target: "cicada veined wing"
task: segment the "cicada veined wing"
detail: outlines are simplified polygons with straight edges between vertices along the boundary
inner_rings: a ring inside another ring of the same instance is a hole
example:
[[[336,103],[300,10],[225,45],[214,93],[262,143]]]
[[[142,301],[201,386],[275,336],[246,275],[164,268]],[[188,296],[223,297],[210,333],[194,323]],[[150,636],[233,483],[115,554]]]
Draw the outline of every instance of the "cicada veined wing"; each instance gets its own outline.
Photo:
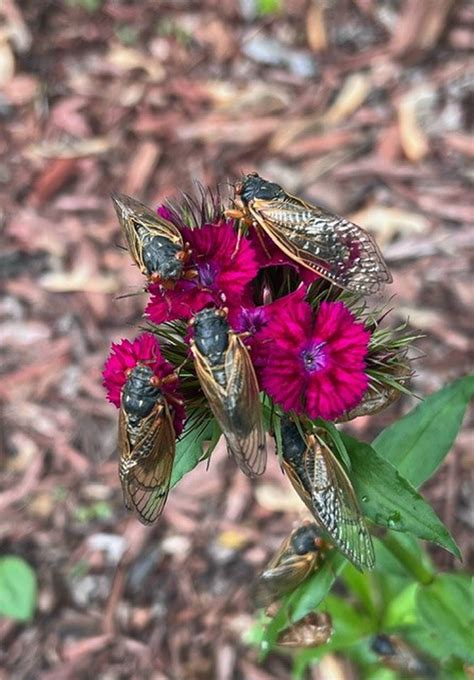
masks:
[[[263,179],[256,172],[245,176],[237,185],[233,209],[227,211],[228,216],[242,219],[248,223],[263,230],[280,249],[290,258],[341,288],[360,294],[376,293],[383,283],[391,283],[392,277],[375,240],[362,228],[346,219],[307,202],[286,192],[280,185]]]
[[[296,424],[286,417],[282,421],[281,429],[282,441],[282,461],[284,469],[296,491],[308,508],[331,542],[359,569],[372,569],[375,563],[375,556],[372,541],[349,478],[325,439],[326,432],[319,428],[312,432],[307,432],[303,438]]]
[[[255,476],[263,473],[266,466],[266,455],[265,434],[257,380],[248,349],[238,335],[231,330],[227,320],[225,311],[214,308],[206,308],[196,314],[193,320],[194,335],[192,343],[192,350],[197,376],[210,407],[225,437],[229,451],[243,472],[249,476]]]

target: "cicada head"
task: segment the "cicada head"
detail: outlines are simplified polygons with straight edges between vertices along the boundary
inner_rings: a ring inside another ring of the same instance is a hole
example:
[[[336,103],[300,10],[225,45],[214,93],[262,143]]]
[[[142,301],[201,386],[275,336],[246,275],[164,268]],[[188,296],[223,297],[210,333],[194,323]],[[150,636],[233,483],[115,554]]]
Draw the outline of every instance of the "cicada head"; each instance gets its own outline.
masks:
[[[284,193],[282,187],[276,183],[270,182],[262,178],[256,173],[252,173],[245,176],[241,182],[236,187],[236,193],[240,198],[244,205],[248,205],[252,200],[257,199],[270,201],[279,197]]]

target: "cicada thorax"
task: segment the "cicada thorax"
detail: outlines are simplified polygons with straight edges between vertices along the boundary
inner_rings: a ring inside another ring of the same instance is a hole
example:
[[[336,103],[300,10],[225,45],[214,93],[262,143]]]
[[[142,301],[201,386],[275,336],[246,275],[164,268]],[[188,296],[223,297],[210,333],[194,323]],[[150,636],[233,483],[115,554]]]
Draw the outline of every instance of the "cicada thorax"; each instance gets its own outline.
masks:
[[[254,600],[258,607],[267,607],[282,596],[291,592],[299,585],[321,564],[328,546],[321,536],[321,530],[314,522],[305,522],[287,537],[266,567],[257,578],[254,587]]]
[[[326,431],[319,427],[302,435],[296,424],[285,416],[281,422],[282,456],[283,467],[295,490],[308,508],[328,539],[359,569],[371,569],[376,562],[371,538],[364,521],[358,502],[347,474],[331,449]]]
[[[167,497],[175,453],[176,439],[172,416],[172,406],[168,402],[162,390],[163,380],[158,379],[150,367],[144,364],[138,364],[129,371],[122,391],[119,415],[119,473],[126,507],[135,512],[143,523],[148,524],[156,520],[161,513]],[[164,381],[176,379],[174,375],[164,379]]]
[[[192,322],[194,332],[192,348],[197,375],[210,407],[226,438],[228,449],[244,473],[250,476],[262,474],[266,464],[265,434],[263,427],[262,412],[259,396],[258,383],[248,350],[238,335],[232,331],[227,320],[226,311],[213,308],[207,308],[197,313]]]
[[[311,648],[320,646],[327,643],[331,638],[333,631],[332,620],[330,615],[325,612],[311,612],[300,620],[280,632],[277,639],[277,645],[292,648]]]
[[[373,238],[360,227],[343,218],[285,192],[281,185],[265,180],[254,173],[244,177],[235,188],[234,208],[226,212],[229,217],[240,218],[245,222],[263,230],[287,256],[336,285],[358,293],[375,293],[383,283],[392,281],[391,276],[380,252]]]
[[[137,200],[122,194],[113,194],[112,198],[121,228],[125,236],[130,254],[142,273],[151,282],[169,286],[184,277],[194,276],[194,271],[188,270],[186,266],[190,255],[189,249],[176,225],[159,215]]]
[[[397,636],[391,635],[380,634],[371,639],[371,649],[379,658],[382,664],[406,677],[418,678],[422,679],[433,680],[439,676],[438,671],[432,661],[428,659],[422,654],[417,652]]]

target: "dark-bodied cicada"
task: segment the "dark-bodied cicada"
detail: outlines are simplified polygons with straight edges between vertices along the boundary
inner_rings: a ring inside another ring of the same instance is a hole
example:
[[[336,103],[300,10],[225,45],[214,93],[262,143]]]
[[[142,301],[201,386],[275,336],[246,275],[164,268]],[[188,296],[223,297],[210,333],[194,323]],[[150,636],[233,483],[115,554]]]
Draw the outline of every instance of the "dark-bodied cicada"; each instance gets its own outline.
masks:
[[[191,345],[197,376],[210,407],[225,436],[228,449],[244,473],[250,476],[260,475],[264,472],[266,465],[266,446],[258,384],[248,349],[237,334],[232,331],[229,325],[225,311],[212,308],[206,308],[195,315],[192,321],[194,335]]]
[[[365,294],[377,292],[383,283],[388,283],[393,280],[375,240],[362,228],[341,217],[326,211],[286,192],[280,185],[264,180],[256,172],[245,176],[235,187],[234,208],[225,212],[227,216],[236,218],[263,230],[287,256],[338,286],[351,291]]]
[[[168,493],[176,446],[176,438],[170,408],[160,388],[162,383],[148,366],[139,364],[130,370],[121,394],[118,443],[119,449],[119,472],[126,508],[135,512],[142,523],[151,524],[159,517],[165,504]]]
[[[173,223],[165,219],[137,200],[122,194],[114,193],[112,198],[119,222],[127,242],[130,254],[142,273],[152,282],[160,283],[164,285],[171,284],[184,275],[184,267],[189,255],[188,250],[178,229]]]
[[[351,484],[347,475],[326,441],[326,431],[318,428],[302,437],[298,428],[289,418],[283,417],[281,423],[282,451],[282,464],[294,488],[332,543],[359,569],[372,569],[375,563],[375,557],[371,538],[366,526]]]
[[[254,599],[257,607],[267,607],[284,595],[292,591],[308,577],[320,564],[323,558],[327,545],[321,537],[321,531],[314,522],[306,522],[295,530],[287,537],[265,569],[257,578],[254,589]]]
[[[327,643],[331,638],[333,631],[332,620],[330,615],[325,612],[312,612],[279,633],[277,640],[277,645],[289,648],[312,648],[320,646]]]
[[[381,663],[388,668],[397,672],[404,678],[409,677],[420,679],[425,679],[434,680],[439,677],[438,671],[432,662],[419,652],[415,652],[411,647],[397,636],[391,635],[380,634],[372,637],[371,646],[372,651],[378,656]]]

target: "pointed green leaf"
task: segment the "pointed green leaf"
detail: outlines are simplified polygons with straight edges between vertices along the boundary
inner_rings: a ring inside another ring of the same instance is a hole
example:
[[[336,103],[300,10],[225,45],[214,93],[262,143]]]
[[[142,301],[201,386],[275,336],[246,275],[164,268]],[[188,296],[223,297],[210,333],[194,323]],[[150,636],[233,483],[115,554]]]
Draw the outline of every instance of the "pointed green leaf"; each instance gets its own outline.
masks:
[[[430,506],[416,490],[395,468],[391,463],[382,457],[369,445],[343,434],[343,438],[351,458],[352,466],[350,477],[356,493],[360,501],[363,513],[376,524],[398,531],[408,532],[419,538],[437,543],[460,558],[459,549],[447,529]]]
[[[373,448],[383,457],[390,461],[407,480],[417,487],[429,478],[439,466],[451,448],[462,423],[468,402],[474,395],[474,376],[465,376],[430,396],[408,414],[383,431],[373,442]]]
[[[5,556],[0,559],[0,615],[6,616],[19,621],[27,621],[32,618],[36,604],[37,590],[37,583],[36,574],[27,562],[21,558],[14,556]]]
[[[447,642],[453,656],[457,656],[465,662],[470,664],[474,663],[474,652],[472,632],[474,621],[474,614],[473,581],[467,574],[439,574],[429,586],[420,587],[417,594],[417,605],[420,617],[425,626]]]
[[[171,487],[175,486],[187,472],[191,471],[203,458],[207,456],[204,452],[203,447],[204,443],[212,441],[215,434],[214,420],[206,420],[196,426],[196,419],[190,419],[187,424],[184,432],[178,441],[176,447],[176,452],[171,479]]]

